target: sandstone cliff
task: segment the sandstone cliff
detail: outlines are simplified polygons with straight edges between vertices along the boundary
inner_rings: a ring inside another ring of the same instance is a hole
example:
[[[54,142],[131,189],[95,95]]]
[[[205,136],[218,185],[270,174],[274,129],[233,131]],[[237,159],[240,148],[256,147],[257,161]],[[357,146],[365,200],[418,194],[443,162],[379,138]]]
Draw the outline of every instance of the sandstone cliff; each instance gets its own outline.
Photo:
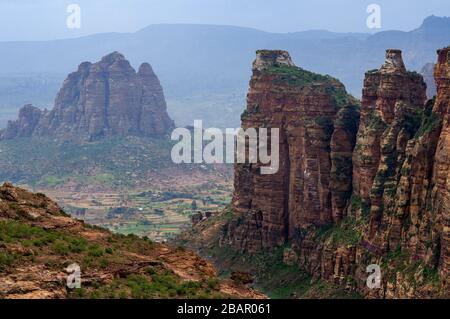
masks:
[[[192,252],[156,243],[133,236],[115,235],[101,228],[89,226],[66,215],[57,204],[42,194],[35,194],[5,183],[0,189],[0,299],[97,298],[265,298],[262,294],[258,293],[235,281],[218,279],[213,266]],[[66,270],[68,266],[75,263],[80,266],[81,289],[71,289],[66,286],[69,274]]]
[[[237,164],[235,171],[235,191],[233,203],[236,214],[242,217],[229,225],[230,241],[234,247],[251,251],[282,244],[298,235],[299,231],[307,225],[324,225],[342,219],[343,210],[351,192],[351,156],[355,141],[358,110],[355,99],[347,94],[343,85],[333,78],[312,73],[295,66],[286,51],[257,51],[257,57],[253,65],[253,74],[247,99],[247,108],[242,117],[242,128],[272,127],[280,129],[280,170],[274,175],[258,175],[258,164]]]
[[[281,170],[277,175],[259,176],[252,165],[237,165],[232,218],[224,225],[220,245],[258,254],[263,248],[284,247],[290,264],[295,264],[318,280],[324,279],[370,298],[410,298],[449,297],[450,236],[449,231],[450,193],[447,186],[450,179],[450,126],[449,122],[450,76],[450,48],[438,51],[439,58],[435,71],[437,94],[436,100],[426,101],[426,86],[421,75],[407,71],[399,50],[387,50],[385,63],[380,69],[367,72],[365,77],[359,124],[356,135],[353,102],[335,80],[316,78],[310,82],[289,80],[293,70],[304,77],[306,72],[292,66],[286,52],[260,51],[254,66],[243,127],[268,125],[282,127]],[[366,285],[366,267],[373,263],[382,268],[382,282],[380,289],[369,289]],[[324,120],[314,120],[318,115]],[[272,57],[283,55],[281,59]]]
[[[168,117],[163,91],[158,79],[149,64],[143,63],[137,73],[121,53],[113,52],[96,63],[85,62],[80,65],[77,71],[70,74],[64,82],[56,98],[54,108],[49,111],[42,111],[27,105],[21,110],[17,121],[9,123],[7,128],[0,134],[0,138],[7,139],[18,137],[41,136],[59,136],[64,137],[79,136],[94,139],[105,136],[125,136],[129,135],[146,136],[158,136],[167,135],[173,127],[173,121]]]
[[[6,129],[2,131],[0,129],[0,139],[12,139],[18,137],[27,137],[32,136],[41,119],[42,115],[42,111],[38,108],[28,104],[21,108],[19,112],[18,119],[15,121],[10,121]]]
[[[432,226],[432,239],[437,246],[437,256],[439,259],[435,261],[439,266],[441,276],[449,287],[450,285],[450,192],[449,184],[450,180],[450,81],[450,47],[438,51],[438,63],[435,69],[435,75],[437,87],[437,95],[433,111],[440,115],[443,120],[442,129],[438,142],[433,171],[432,182],[433,188],[431,193],[432,201],[431,209],[429,214],[434,222]]]

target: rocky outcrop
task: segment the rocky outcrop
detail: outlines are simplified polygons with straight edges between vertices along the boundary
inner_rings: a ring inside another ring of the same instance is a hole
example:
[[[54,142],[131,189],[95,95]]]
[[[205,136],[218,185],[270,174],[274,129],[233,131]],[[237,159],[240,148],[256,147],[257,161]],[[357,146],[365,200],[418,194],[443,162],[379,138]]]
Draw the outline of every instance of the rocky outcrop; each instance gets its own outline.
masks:
[[[0,189],[0,299],[20,299],[105,298],[156,298],[265,298],[265,296],[247,287],[245,283],[217,278],[215,269],[211,264],[190,251],[152,242],[133,236],[116,235],[98,227],[92,227],[70,217],[53,201],[42,194],[35,194],[5,183]],[[68,276],[74,272],[67,269],[69,265],[80,266],[80,289],[69,289],[67,283],[74,283]],[[145,286],[145,289],[135,288]]]
[[[117,52],[113,52],[96,63],[85,62],[81,64],[76,72],[69,74],[56,98],[54,108],[50,111],[39,112],[35,110],[31,122],[30,115],[30,106],[26,106],[20,113],[26,115],[25,119],[19,115],[19,121],[9,123],[8,128],[0,136],[5,139],[27,136],[59,136],[64,137],[79,136],[94,139],[106,136],[125,136],[129,135],[144,136],[160,136],[167,135],[173,127],[173,121],[168,117],[163,91],[158,79],[148,63],[142,64],[137,73],[123,55]]]
[[[19,112],[18,119],[15,121],[9,121],[6,129],[0,132],[0,139],[12,139],[18,137],[28,137],[32,135],[39,123],[41,119],[42,115],[42,111],[38,108],[28,104],[21,108]]]
[[[435,242],[437,242],[439,251],[437,253],[438,259],[436,261],[440,267],[440,273],[446,285],[450,286],[450,188],[450,92],[450,47],[438,51],[438,63],[435,70],[435,74],[437,89],[437,96],[433,111],[440,115],[443,118],[442,131],[440,135],[436,153],[433,174],[432,207],[431,213],[434,223],[432,235]]]
[[[365,202],[371,202],[371,216],[373,227],[379,226],[379,222],[382,218],[385,194],[385,189],[390,188],[391,192],[395,192],[396,183],[401,165],[404,160],[408,140],[414,137],[419,123],[414,123],[414,118],[408,119],[417,112],[421,112],[426,99],[425,91],[426,87],[422,77],[418,73],[407,72],[402,60],[400,50],[388,50],[386,54],[386,62],[379,70],[366,73],[361,109],[361,119],[358,134],[356,148],[353,158],[353,195]]]
[[[232,217],[223,228],[221,244],[255,253],[264,248],[285,246],[284,260],[289,264],[298,264],[301,270],[311,274],[314,280],[324,279],[372,298],[425,298],[450,296],[449,274],[450,254],[450,193],[449,189],[450,173],[450,48],[439,50],[435,74],[437,98],[426,101],[426,86],[421,75],[406,70],[399,50],[387,50],[385,63],[380,69],[366,72],[358,132],[353,126],[358,120],[346,99],[345,105],[333,104],[332,96],[321,90],[324,82],[310,84],[288,81],[289,75],[275,76],[267,62],[262,70],[254,69],[243,126],[279,125],[282,129],[280,152],[283,161],[279,175],[259,176],[252,165],[237,165]],[[368,289],[366,267],[373,264],[381,266],[382,275],[381,286],[376,289]],[[318,115],[326,118],[325,123],[331,123],[329,133],[313,118]],[[290,69],[295,67],[288,65],[277,68]]]
[[[355,141],[358,113],[355,99],[347,94],[342,84],[333,78],[312,73],[295,66],[286,51],[257,51],[247,101],[247,108],[242,117],[242,125],[243,129],[267,127],[280,129],[279,143],[280,169],[275,175],[259,175],[259,164],[237,164],[235,171],[235,191],[233,199],[234,210],[240,217],[229,225],[228,239],[234,247],[252,251],[282,244],[298,235],[301,229],[309,225],[324,225],[340,219],[351,192],[351,156]]]

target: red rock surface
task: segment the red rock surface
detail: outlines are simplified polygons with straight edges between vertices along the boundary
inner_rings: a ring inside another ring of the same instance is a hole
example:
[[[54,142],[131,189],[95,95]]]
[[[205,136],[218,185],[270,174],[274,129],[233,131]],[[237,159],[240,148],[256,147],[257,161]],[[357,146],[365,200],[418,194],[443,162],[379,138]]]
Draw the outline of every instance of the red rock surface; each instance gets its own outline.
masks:
[[[426,86],[421,75],[406,70],[399,50],[387,50],[385,64],[378,70],[367,72],[364,84],[360,121],[355,145],[353,132],[347,128],[340,112],[328,96],[320,90],[321,85],[291,86],[269,73],[254,68],[249,94],[247,112],[250,116],[243,118],[243,127],[262,124],[281,125],[284,136],[280,150],[284,161],[280,173],[273,176],[258,175],[254,167],[237,165],[234,202],[234,218],[225,226],[221,244],[252,252],[287,244],[284,257],[290,264],[297,262],[301,271],[306,271],[316,279],[324,279],[356,291],[369,298],[413,298],[450,297],[450,287],[448,283],[450,265],[450,48],[438,51],[439,58],[435,71],[437,99],[426,102]],[[366,266],[376,264],[382,268],[382,281],[380,289],[369,289],[366,285]],[[334,125],[331,136],[327,139],[322,126],[312,124],[311,118],[318,115],[328,117]],[[336,174],[337,166],[343,163],[343,174]],[[255,105],[260,105],[260,113],[250,112]]]
[[[344,120],[356,113],[356,108],[350,103],[355,101],[346,93],[342,84],[333,78],[317,75],[294,66],[287,51],[257,51],[257,57],[253,65],[253,74],[247,99],[247,108],[242,117],[242,125],[243,129],[252,128],[271,127],[280,129],[280,168],[277,174],[269,175],[261,175],[257,164],[237,164],[235,172],[235,192],[232,204],[236,213],[242,216],[243,224],[239,219],[229,225],[232,245],[238,248],[252,251],[281,244],[295,237],[302,228],[310,224],[317,225],[329,224],[335,218],[339,219],[351,189],[351,152],[353,148],[356,132]],[[336,166],[347,162],[347,168],[342,168],[339,177],[336,173]]]
[[[353,186],[355,194],[365,200],[369,200],[371,188],[382,157],[381,141],[382,135],[385,131],[385,125],[391,125],[395,119],[396,103],[401,102],[407,104],[397,108],[410,108],[416,106],[423,106],[426,99],[425,90],[425,83],[420,75],[413,73],[407,72],[402,60],[400,51],[396,50],[388,50],[386,56],[386,61],[380,70],[372,71],[367,73],[364,82],[363,94],[361,106],[361,117],[357,145],[358,150],[354,154],[353,162],[354,164],[354,171]],[[396,135],[401,132],[392,132]]]

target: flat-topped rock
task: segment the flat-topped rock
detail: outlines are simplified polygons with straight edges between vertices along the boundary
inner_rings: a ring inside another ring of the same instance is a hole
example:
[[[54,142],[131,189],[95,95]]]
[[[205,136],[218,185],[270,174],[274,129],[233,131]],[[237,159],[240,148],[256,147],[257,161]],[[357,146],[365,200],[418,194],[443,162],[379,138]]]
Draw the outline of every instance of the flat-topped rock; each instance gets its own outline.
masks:
[[[256,53],[256,58],[253,64],[253,69],[259,70],[263,70],[265,68],[275,65],[279,65],[294,66],[290,55],[287,51],[279,50],[258,50]]]
[[[402,73],[406,72],[406,68],[402,57],[402,52],[401,50],[393,49],[389,49],[387,50],[386,51],[386,55],[385,62],[381,68],[380,71],[388,73],[400,72]]]

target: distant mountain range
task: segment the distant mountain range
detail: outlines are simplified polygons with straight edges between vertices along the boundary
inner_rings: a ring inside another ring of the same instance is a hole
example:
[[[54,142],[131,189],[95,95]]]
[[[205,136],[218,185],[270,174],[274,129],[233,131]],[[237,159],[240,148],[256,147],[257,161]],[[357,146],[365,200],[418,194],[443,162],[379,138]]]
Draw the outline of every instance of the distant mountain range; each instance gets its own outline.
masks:
[[[32,103],[41,107],[51,107],[53,99],[66,74],[77,66],[80,61],[97,60],[111,51],[119,51],[126,55],[134,66],[146,61],[151,63],[165,90],[168,102],[169,113],[178,126],[192,124],[194,119],[203,119],[207,126],[235,127],[239,125],[239,116],[245,106],[245,96],[251,71],[249,67],[258,48],[289,50],[297,65],[318,73],[329,74],[341,80],[346,86],[348,91],[359,98],[365,70],[378,67],[383,61],[385,48],[397,48],[403,50],[404,60],[409,69],[420,71],[426,63],[434,61],[437,49],[450,44],[450,18],[431,16],[426,18],[420,27],[410,32],[387,31],[374,34],[348,33],[337,33],[321,30],[317,30],[282,34],[265,32],[254,29],[230,26],[198,25],[152,25],[134,33],[108,33],[67,40],[24,42],[0,42],[1,57],[0,62],[0,127],[5,126],[5,121],[16,117],[16,110],[25,103]]]

